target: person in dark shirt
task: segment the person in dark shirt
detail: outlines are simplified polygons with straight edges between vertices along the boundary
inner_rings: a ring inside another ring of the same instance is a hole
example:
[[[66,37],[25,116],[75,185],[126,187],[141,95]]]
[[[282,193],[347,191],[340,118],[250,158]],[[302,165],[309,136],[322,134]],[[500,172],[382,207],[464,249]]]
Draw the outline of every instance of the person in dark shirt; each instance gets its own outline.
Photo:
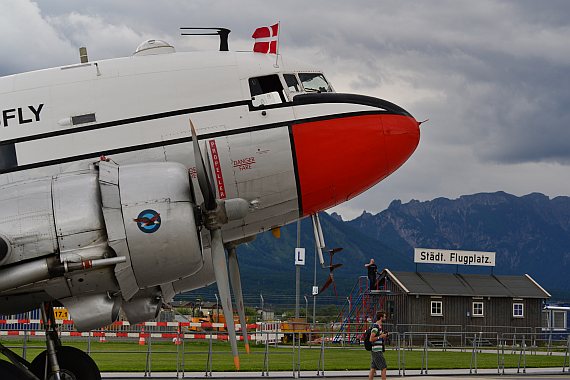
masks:
[[[365,265],[368,271],[369,286],[370,290],[377,290],[377,284],[376,280],[377,276],[377,267],[374,261],[375,260],[371,258],[369,263]]]

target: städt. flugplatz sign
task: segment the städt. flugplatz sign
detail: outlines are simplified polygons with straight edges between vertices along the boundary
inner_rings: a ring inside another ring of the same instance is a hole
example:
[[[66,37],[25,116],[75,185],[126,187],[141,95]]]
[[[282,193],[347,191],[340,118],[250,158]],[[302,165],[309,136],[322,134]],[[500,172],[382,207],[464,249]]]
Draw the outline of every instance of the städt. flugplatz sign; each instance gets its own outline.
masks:
[[[474,266],[495,266],[495,252],[464,251],[435,249],[415,248],[414,253],[414,263],[439,264],[463,265]]]

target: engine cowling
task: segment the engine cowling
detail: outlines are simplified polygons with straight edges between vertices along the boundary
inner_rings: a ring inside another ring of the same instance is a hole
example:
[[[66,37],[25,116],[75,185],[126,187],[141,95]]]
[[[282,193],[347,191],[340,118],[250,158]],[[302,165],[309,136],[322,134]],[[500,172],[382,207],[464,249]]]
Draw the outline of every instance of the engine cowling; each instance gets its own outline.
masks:
[[[130,300],[139,290],[172,282],[191,275],[201,269],[203,264],[199,234],[197,230],[194,214],[194,206],[191,195],[188,172],[185,166],[175,163],[152,163],[118,166],[108,162],[101,162],[99,180],[101,188],[103,211],[110,245],[118,255],[127,257],[127,262],[116,266],[116,275],[125,299]]]

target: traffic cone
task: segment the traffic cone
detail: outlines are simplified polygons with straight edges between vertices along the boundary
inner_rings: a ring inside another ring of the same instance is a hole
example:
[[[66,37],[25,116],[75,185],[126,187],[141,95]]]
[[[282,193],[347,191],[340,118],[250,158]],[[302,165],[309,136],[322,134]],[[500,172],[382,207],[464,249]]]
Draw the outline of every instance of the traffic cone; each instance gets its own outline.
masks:
[[[101,333],[101,335],[99,337],[99,342],[101,343],[105,343],[106,341],[105,333]]]
[[[144,335],[144,327],[143,329],[142,327],[141,332],[139,335],[139,339],[138,344],[141,345],[145,345],[146,343]]]

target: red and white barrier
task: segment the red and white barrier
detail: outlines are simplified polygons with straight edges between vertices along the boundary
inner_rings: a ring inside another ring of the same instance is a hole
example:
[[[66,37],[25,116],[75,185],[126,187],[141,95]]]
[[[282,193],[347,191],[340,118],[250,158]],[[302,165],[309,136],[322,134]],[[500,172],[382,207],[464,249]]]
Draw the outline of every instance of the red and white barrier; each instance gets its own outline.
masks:
[[[157,339],[209,339],[226,341],[229,337],[225,334],[208,334],[202,333],[198,334],[188,333],[180,334],[175,332],[171,333],[148,333],[142,332],[138,333],[134,332],[118,332],[96,331],[90,333],[88,332],[63,331],[58,334],[63,337],[89,337],[89,336],[101,338],[137,338],[143,342],[149,337]],[[0,336],[45,336],[45,331],[25,330],[0,330]],[[237,340],[243,340],[243,336],[237,336]],[[253,339],[253,335],[248,335],[249,339]]]
[[[211,323],[207,322],[203,323],[189,322],[145,322],[133,325],[126,321],[117,321],[110,325],[108,330],[85,332],[70,331],[74,324],[73,320],[56,320],[57,325],[66,325],[68,331],[59,331],[60,337],[93,337],[98,338],[100,342],[105,342],[107,338],[131,338],[138,339],[140,344],[146,344],[146,340],[150,337],[156,339],[169,339],[175,344],[181,344],[182,339],[191,340],[211,340],[228,341],[228,336],[224,333],[212,333],[208,331],[192,332],[182,333],[182,328],[198,328],[207,329],[226,328],[226,324],[222,323]],[[0,319],[0,331],[0,336],[45,336],[45,331],[41,330],[12,330],[15,326],[9,326],[14,324],[25,325],[41,325],[42,321],[38,319]],[[248,337],[250,341],[260,341],[280,339],[283,336],[281,332],[279,323],[256,323],[246,325],[251,333]],[[144,332],[145,327],[169,327],[177,330],[172,332]],[[140,329],[140,331],[120,331],[122,326],[132,329]],[[237,339],[242,341],[244,340],[242,335],[238,335]],[[241,330],[241,326],[236,324],[236,331]],[[273,331],[268,335],[267,330]],[[1,330],[3,328],[7,328],[11,330]],[[120,329],[112,329],[117,326]],[[16,328],[23,328],[19,326]]]
[[[225,328],[227,324],[221,323],[215,323],[205,322],[201,323],[197,322],[144,322],[135,325],[137,326],[152,327],[188,327],[211,328]],[[42,321],[38,319],[0,319],[0,325],[13,324],[42,324]],[[118,321],[111,324],[110,326],[132,326],[128,321]],[[72,325],[74,324],[73,320],[56,320],[56,323],[60,325]],[[260,326],[256,323],[252,324],[248,324],[247,329],[255,329]],[[241,329],[241,325],[236,323],[236,329]]]

